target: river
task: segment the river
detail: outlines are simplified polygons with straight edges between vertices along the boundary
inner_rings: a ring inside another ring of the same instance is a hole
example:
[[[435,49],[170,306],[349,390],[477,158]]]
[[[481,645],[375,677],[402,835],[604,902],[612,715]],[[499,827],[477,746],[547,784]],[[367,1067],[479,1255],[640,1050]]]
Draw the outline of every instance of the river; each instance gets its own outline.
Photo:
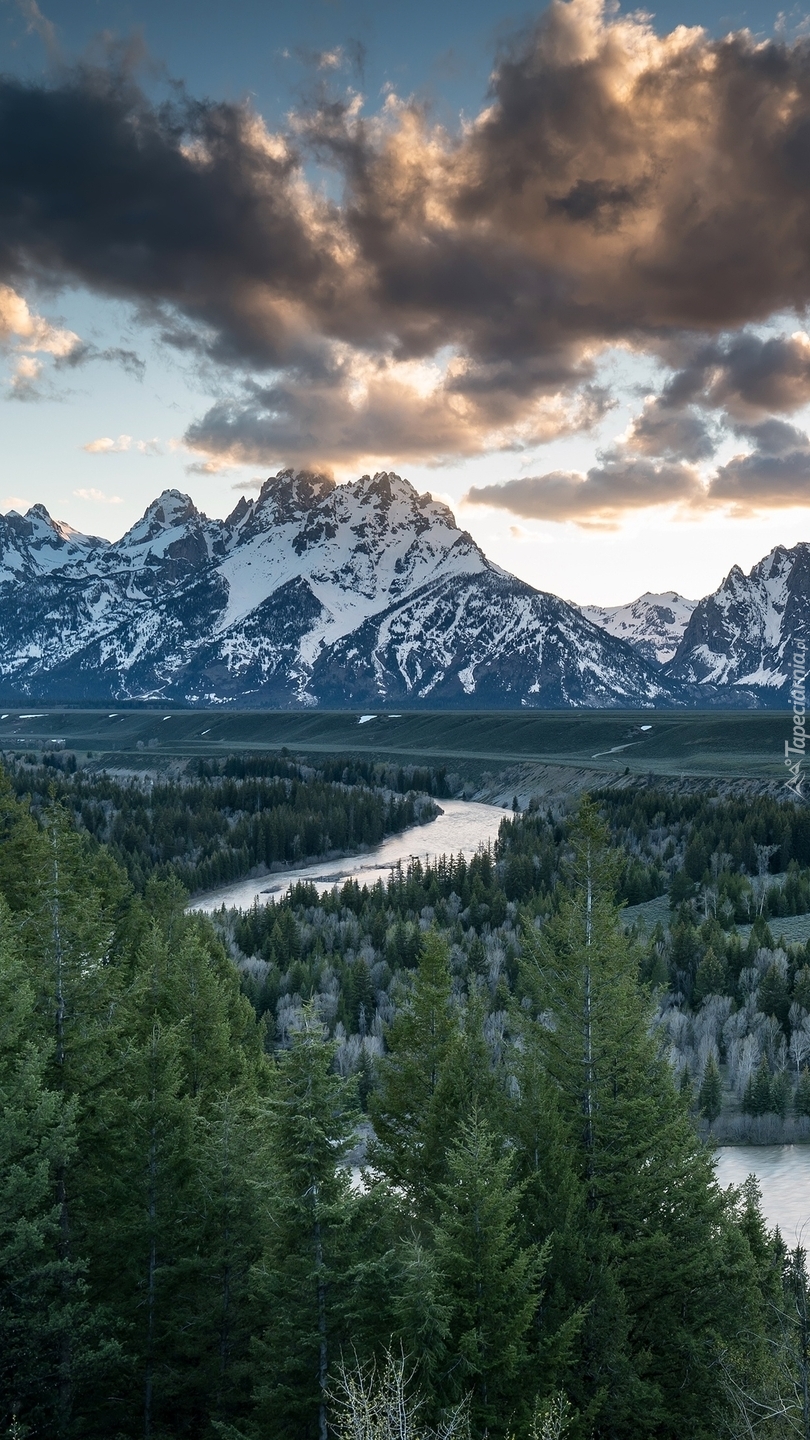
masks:
[[[804,1233],[804,1243],[810,1242],[810,1145],[764,1145],[760,1146],[726,1146],[718,1149],[717,1177],[722,1186],[741,1184],[751,1172],[756,1175],[762,1191],[762,1209],[770,1226],[778,1225],[786,1243],[794,1246]]]
[[[393,867],[418,857],[422,862],[447,854],[473,856],[481,845],[495,840],[505,812],[495,807],[474,802],[442,800],[442,814],[424,826],[414,827],[391,837],[364,854],[241,881],[195,898],[190,908],[208,913],[222,906],[244,909],[282,895],[290,885],[302,880],[312,883],[320,895],[350,878],[370,886],[380,879],[386,882]],[[794,1243],[805,1225],[810,1238],[810,1145],[768,1145],[764,1146],[730,1146],[718,1148],[717,1176],[722,1186],[741,1184],[750,1172],[756,1174],[762,1190],[763,1211],[770,1226],[778,1225],[787,1243]]]
[[[387,881],[392,869],[400,863],[405,869],[410,859],[435,860],[442,855],[463,855],[468,859],[483,845],[495,841],[500,824],[507,812],[490,805],[454,800],[441,800],[440,805],[443,813],[425,825],[412,827],[388,838],[379,845],[363,854],[240,881],[196,897],[188,908],[209,913],[221,907],[248,909],[258,900],[260,904],[284,894],[290,885],[302,880],[313,884],[319,895],[353,878],[363,885],[371,886],[379,879]]]

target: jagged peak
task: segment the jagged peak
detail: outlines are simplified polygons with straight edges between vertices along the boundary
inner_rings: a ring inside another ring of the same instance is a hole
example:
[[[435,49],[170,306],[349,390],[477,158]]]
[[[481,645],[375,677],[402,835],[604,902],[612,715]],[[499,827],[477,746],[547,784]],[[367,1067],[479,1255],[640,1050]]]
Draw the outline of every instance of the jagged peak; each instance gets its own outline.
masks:
[[[335,481],[329,476],[321,472],[288,468],[280,471],[274,476],[269,477],[262,486],[255,504],[256,510],[269,504],[295,504],[307,508],[335,490]]]
[[[741,567],[737,563],[731,567],[725,580],[724,585],[737,584],[741,581],[745,582],[746,577]]]
[[[197,509],[189,496],[174,488],[167,488],[148,505],[143,515],[116,544],[116,549],[124,550],[150,542],[169,531],[178,529],[192,522],[206,519]]]
[[[37,502],[28,509],[25,515],[26,519],[34,521],[38,520],[44,523],[52,529],[56,529],[56,525],[44,504]]]
[[[54,520],[44,504],[36,503],[27,510],[24,517],[12,510],[8,514],[29,525],[33,536],[39,535],[40,540],[48,544],[62,544],[83,549],[91,549],[108,545],[108,541],[96,536],[90,536],[77,530],[67,522]]]
[[[169,528],[188,519],[197,518],[199,514],[190,496],[174,488],[167,488],[149,505],[143,515],[142,520],[155,519],[162,527]]]
[[[253,499],[248,499],[243,493],[234,508],[226,518],[224,523],[230,527],[238,525],[245,515],[249,513],[253,508],[255,503]]]

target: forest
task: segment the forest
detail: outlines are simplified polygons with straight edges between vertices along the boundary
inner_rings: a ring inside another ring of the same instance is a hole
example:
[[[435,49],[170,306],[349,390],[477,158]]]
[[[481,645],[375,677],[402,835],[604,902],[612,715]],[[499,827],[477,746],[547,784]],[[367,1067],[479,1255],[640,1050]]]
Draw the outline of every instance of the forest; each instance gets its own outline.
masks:
[[[725,800],[642,788],[596,793],[573,813],[532,807],[504,820],[495,849],[401,872],[368,890],[351,883],[322,898],[298,884],[278,904],[206,918],[188,911],[183,872],[212,834],[225,854],[243,819],[273,810],[250,797],[281,782],[303,816],[340,792],[347,810],[385,825],[392,806],[440,801],[447,777],[311,770],[282,757],[290,772],[258,774],[259,761],[187,775],[152,806],[62,757],[59,765],[13,767],[0,783],[0,1075],[4,1162],[0,1178],[0,1429],[11,1436],[227,1440],[363,1440],[454,1435],[509,1440],[810,1435],[810,1338],[806,1257],[763,1224],[755,1184],[721,1192],[704,1138],[721,1069],[753,1104],[799,1106],[806,1069],[796,1043],[810,1008],[808,947],[779,947],[778,917],[807,907],[810,834],[803,810],[771,799]],[[669,894],[671,923],[648,934],[623,920],[620,906]],[[164,820],[228,800],[228,830]]]
[[[325,761],[315,769],[286,756],[231,757],[220,762],[197,760],[181,778],[120,777],[78,769],[74,752],[49,752],[38,765],[31,755],[9,767],[14,792],[28,797],[35,810],[57,801],[72,814],[75,824],[108,847],[139,891],[149,878],[176,877],[190,893],[212,889],[249,874],[356,851],[379,843],[383,837],[434,817],[436,811],[428,796],[447,794],[446,771],[384,766],[357,760]]]

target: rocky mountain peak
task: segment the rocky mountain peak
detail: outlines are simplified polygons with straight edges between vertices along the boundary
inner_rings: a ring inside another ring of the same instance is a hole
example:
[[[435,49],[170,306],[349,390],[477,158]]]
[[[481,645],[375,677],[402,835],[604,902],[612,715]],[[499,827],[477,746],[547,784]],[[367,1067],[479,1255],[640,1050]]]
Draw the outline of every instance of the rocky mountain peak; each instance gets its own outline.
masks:
[[[141,519],[128,533],[131,543],[139,544],[152,539],[166,531],[175,529],[202,518],[188,495],[175,489],[166,489],[148,506]]]
[[[271,514],[277,523],[284,523],[311,510],[335,489],[335,482],[331,477],[313,471],[286,469],[268,478],[262,486],[254,506],[255,513],[264,512]]]
[[[647,592],[628,604],[610,607],[582,606],[582,613],[595,624],[633,645],[648,661],[662,665],[673,659],[697,602],[686,599],[673,590],[659,593]]]
[[[810,618],[810,548],[805,541],[790,549],[778,545],[746,574],[739,565],[733,566],[718,589],[698,603],[667,674],[680,682],[754,688],[777,695],[786,689],[790,655],[796,638],[806,633]]]

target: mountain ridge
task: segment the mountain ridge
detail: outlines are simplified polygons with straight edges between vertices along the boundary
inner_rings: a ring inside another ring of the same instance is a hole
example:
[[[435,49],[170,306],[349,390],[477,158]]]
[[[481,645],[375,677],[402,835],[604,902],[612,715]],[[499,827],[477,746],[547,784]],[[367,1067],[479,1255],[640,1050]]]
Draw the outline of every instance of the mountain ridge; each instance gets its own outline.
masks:
[[[758,705],[779,703],[778,644],[768,671],[753,664],[757,636],[774,631],[774,619],[757,621],[757,606],[774,605],[793,553],[779,547],[782,580],[770,584],[734,569],[715,595],[694,603],[672,592],[644,596],[624,607],[578,607],[503,570],[488,558],[447,506],[390,471],[340,485],[316,472],[284,470],[266,480],[255,499],[242,496],[225,520],[210,520],[179,489],[164,490],[120,539],[111,543],[52,520],[44,506],[0,516],[0,694],[6,703],[97,703],[160,700],[189,705],[287,708],[372,706],[646,708],[706,704]],[[799,586],[810,597],[810,546]],[[724,668],[716,656],[725,646],[740,662]],[[748,640],[731,635],[737,616]],[[723,586],[733,589],[738,608],[727,603]]]

